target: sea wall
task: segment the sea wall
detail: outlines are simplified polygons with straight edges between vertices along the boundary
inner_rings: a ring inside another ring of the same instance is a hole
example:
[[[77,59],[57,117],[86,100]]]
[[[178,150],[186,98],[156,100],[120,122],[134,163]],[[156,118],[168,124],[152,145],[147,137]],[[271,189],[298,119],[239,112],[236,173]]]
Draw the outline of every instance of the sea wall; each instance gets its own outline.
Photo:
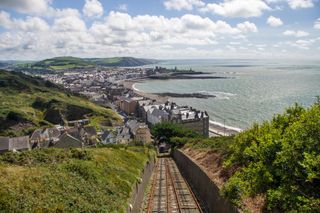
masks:
[[[148,184],[154,168],[156,160],[154,159],[156,158],[151,158],[146,164],[143,171],[141,175],[141,179],[137,182],[133,188],[132,192],[132,196],[130,201],[129,206],[127,210],[127,213],[138,213],[142,204],[144,196],[145,190]]]
[[[187,156],[179,150],[175,150],[173,153],[173,157],[180,171],[189,184],[195,192],[201,201],[207,212],[231,213],[240,212],[232,204],[222,197],[221,197],[219,193],[219,189],[203,170]]]

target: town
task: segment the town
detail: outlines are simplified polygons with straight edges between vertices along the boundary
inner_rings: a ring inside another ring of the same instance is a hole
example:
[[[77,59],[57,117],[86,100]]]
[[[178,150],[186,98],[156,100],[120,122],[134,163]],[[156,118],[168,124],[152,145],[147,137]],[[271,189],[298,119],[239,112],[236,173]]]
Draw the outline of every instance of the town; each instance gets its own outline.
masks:
[[[123,119],[123,125],[118,125],[111,129],[103,129],[99,131],[91,124],[89,119],[70,121],[62,125],[55,125],[54,127],[37,129],[29,136],[15,137],[11,138],[7,137],[0,137],[0,152],[11,151],[19,151],[28,150],[36,148],[46,148],[50,147],[63,148],[95,146],[99,143],[104,144],[126,144],[132,141],[139,142],[143,144],[149,144],[154,141],[150,132],[150,128],[159,123],[165,122],[176,123],[205,137],[209,137],[209,116],[207,112],[198,110],[188,106],[180,106],[173,102],[162,99],[151,99],[155,97],[138,93],[126,85],[127,81],[133,81],[146,78],[146,77],[164,75],[170,71],[164,68],[158,67],[154,68],[102,68],[85,71],[74,70],[41,75],[41,77],[58,85],[62,86],[75,94],[79,94],[87,97],[90,101],[102,106],[114,109]]]

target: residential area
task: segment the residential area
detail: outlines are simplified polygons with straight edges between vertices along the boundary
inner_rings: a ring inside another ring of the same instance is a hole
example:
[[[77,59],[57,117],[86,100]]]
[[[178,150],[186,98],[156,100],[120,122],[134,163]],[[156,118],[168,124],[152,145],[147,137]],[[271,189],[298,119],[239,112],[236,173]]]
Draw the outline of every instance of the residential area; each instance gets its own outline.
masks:
[[[207,112],[198,110],[188,106],[180,106],[173,102],[157,100],[154,100],[137,93],[133,90],[123,85],[126,80],[135,80],[142,79],[151,75],[157,75],[166,72],[166,68],[156,67],[154,69],[146,68],[106,68],[102,70],[92,70],[80,73],[71,71],[67,72],[60,72],[53,74],[42,75],[41,77],[54,83],[62,86],[75,94],[79,94],[85,96],[91,101],[102,106],[114,109],[123,119],[123,125],[117,125],[109,129],[103,128],[99,131],[91,124],[89,119],[69,121],[63,125],[56,125],[52,127],[46,127],[35,130],[32,134],[20,137],[0,137],[0,152],[13,151],[21,151],[39,148],[48,148],[52,147],[59,148],[85,147],[94,146],[98,144],[126,144],[133,141],[139,142],[143,144],[149,144],[154,141],[150,132],[150,128],[158,123],[167,122],[180,124],[189,129],[192,130],[205,137],[209,137],[209,116]]]

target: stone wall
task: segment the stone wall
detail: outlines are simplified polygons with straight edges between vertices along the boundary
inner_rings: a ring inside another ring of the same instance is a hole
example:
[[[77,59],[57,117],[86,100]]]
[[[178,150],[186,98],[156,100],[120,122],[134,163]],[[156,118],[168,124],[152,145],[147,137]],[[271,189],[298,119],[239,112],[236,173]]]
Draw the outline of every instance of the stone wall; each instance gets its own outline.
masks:
[[[196,164],[187,156],[179,150],[173,151],[173,157],[181,173],[191,186],[200,199],[207,212],[212,213],[210,212],[229,213],[240,212],[232,204],[222,197],[220,196],[218,187],[214,183],[200,167]]]
[[[156,158],[151,158],[147,163],[142,173],[140,181],[137,182],[133,188],[131,200],[129,204],[129,206],[127,210],[127,213],[138,213],[142,204],[145,192],[145,190],[148,184],[154,168],[156,160],[154,159]]]

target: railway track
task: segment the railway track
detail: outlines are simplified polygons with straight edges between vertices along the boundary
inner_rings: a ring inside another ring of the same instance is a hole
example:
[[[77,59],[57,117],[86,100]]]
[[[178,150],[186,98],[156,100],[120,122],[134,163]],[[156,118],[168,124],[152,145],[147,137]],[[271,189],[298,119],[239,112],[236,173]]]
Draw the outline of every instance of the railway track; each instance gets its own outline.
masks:
[[[154,173],[150,191],[146,209],[145,213],[156,213],[154,212],[163,213],[202,213],[202,210],[196,198],[188,184],[182,176],[174,161],[170,158],[159,158]]]

